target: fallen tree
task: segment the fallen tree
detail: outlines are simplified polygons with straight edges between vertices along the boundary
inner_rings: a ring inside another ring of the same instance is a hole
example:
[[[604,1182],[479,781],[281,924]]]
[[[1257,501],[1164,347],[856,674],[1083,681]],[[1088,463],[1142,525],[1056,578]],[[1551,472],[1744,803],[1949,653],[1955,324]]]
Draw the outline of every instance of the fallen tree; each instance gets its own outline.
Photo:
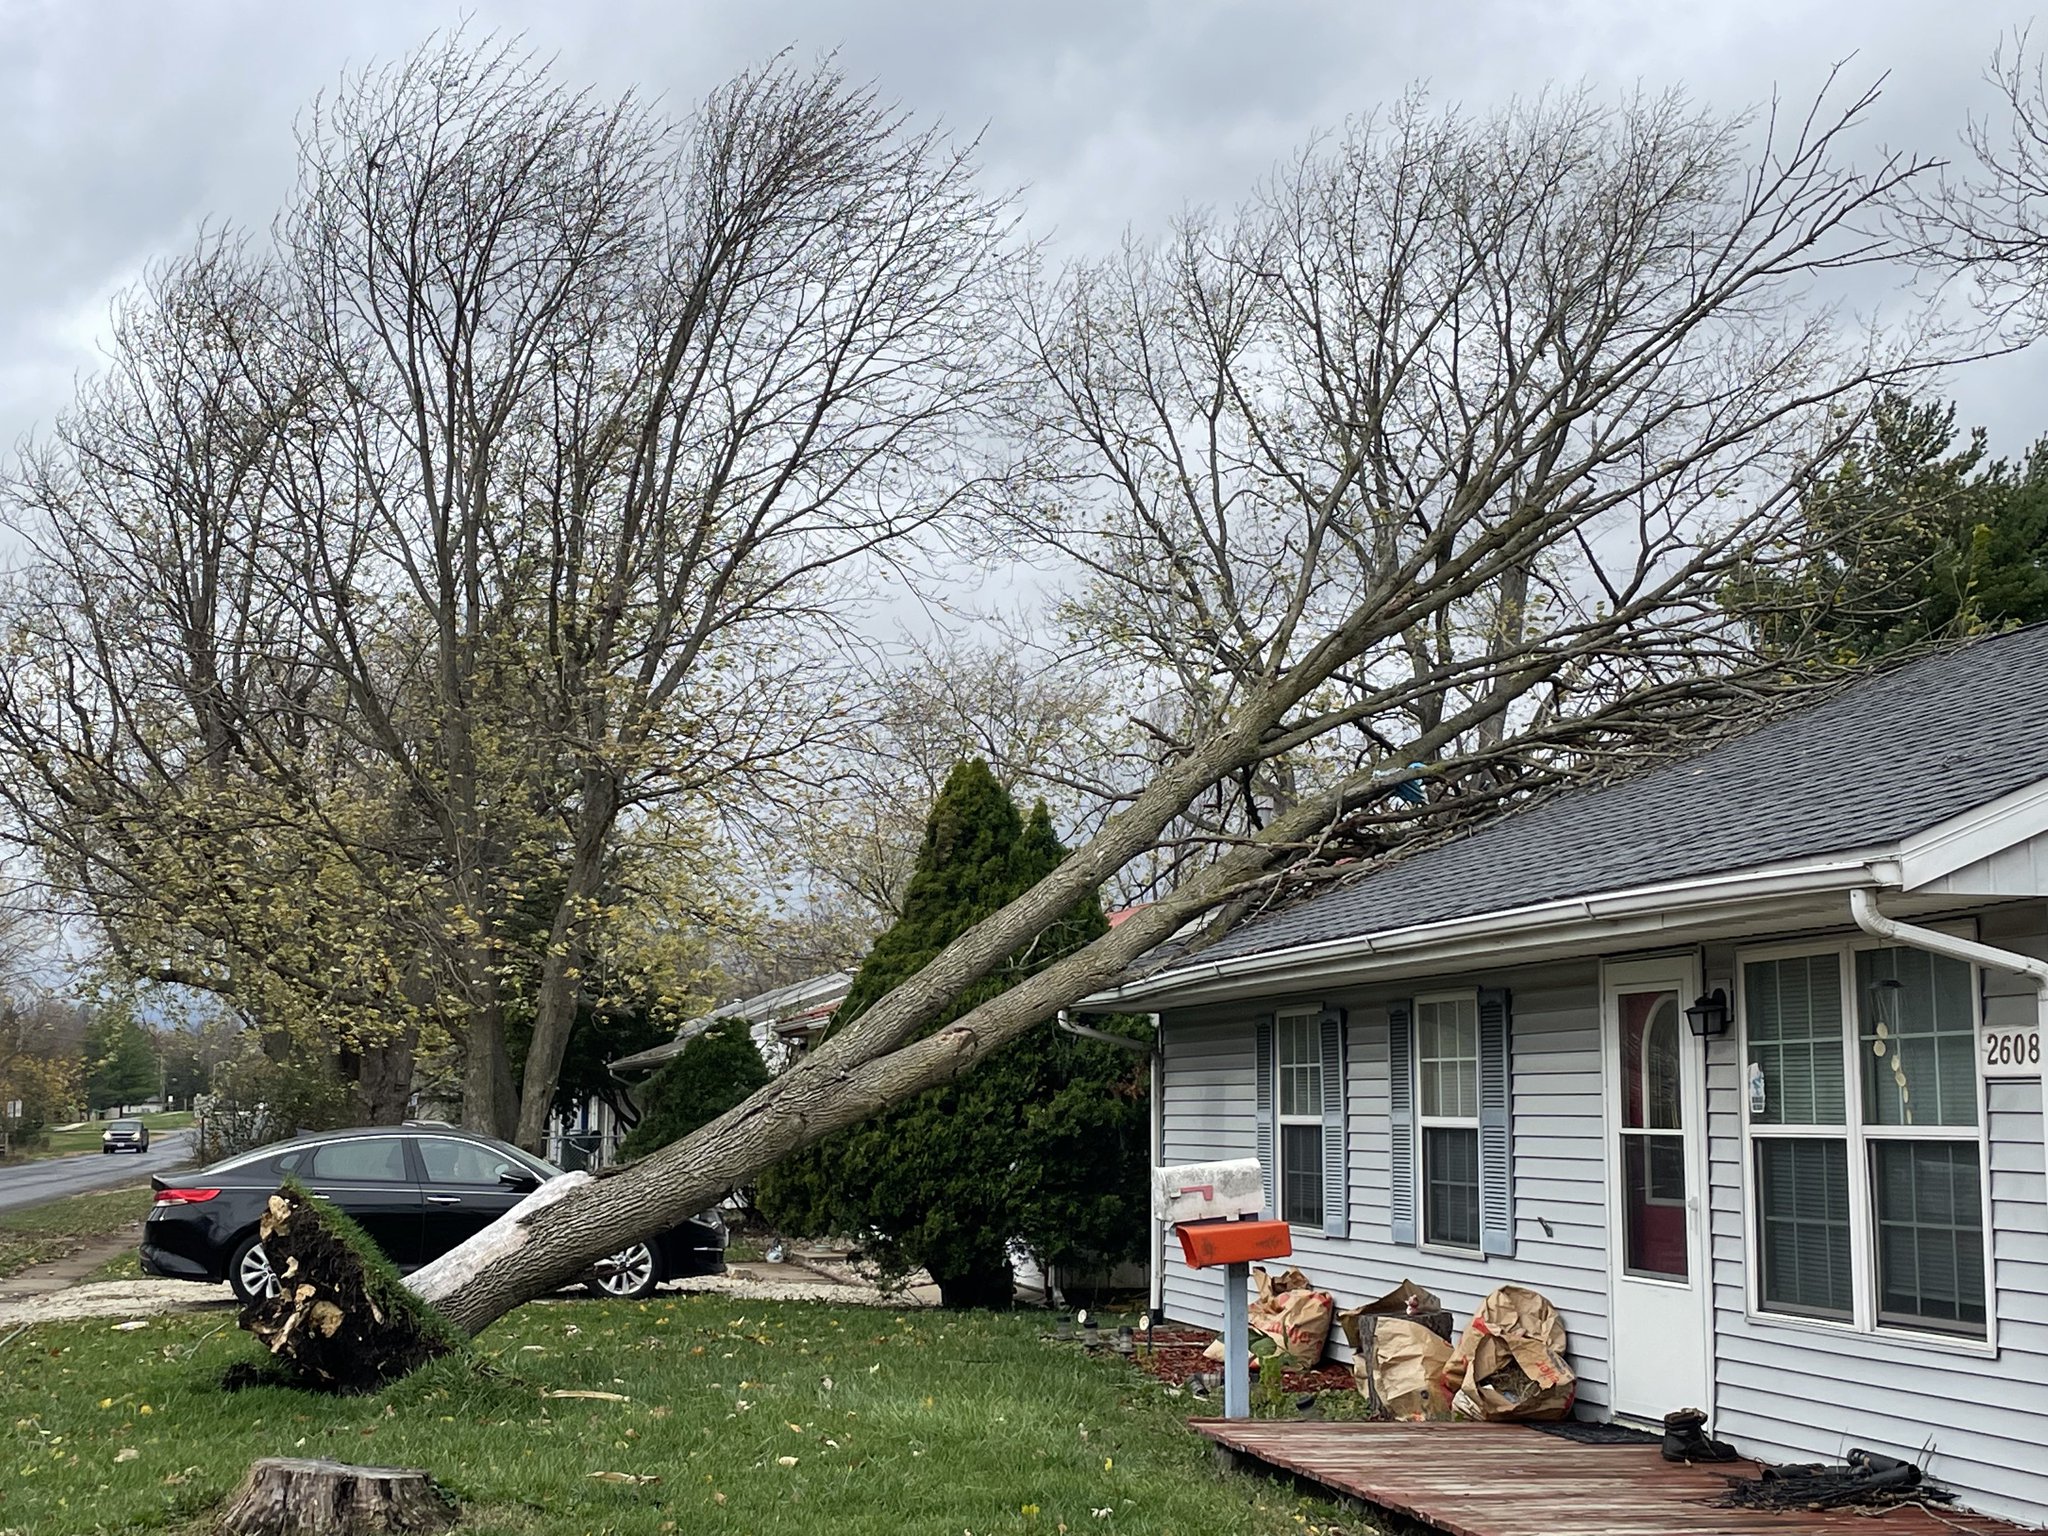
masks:
[[[1471,121],[1413,100],[1288,166],[1230,221],[1190,218],[1166,241],[1018,288],[1013,324],[1029,386],[1008,405],[1022,460],[977,522],[1008,551],[1050,556],[1085,577],[1068,614],[1103,666],[1146,679],[1156,751],[1096,830],[1053,870],[736,1108],[611,1178],[563,1178],[407,1283],[467,1335],[620,1247],[704,1208],[784,1155],[958,1074],[1116,978],[1200,918],[1213,934],[1316,882],[1365,874],[1547,789],[1697,746],[1830,679],[1826,665],[1783,653],[1796,624],[1774,625],[1772,654],[1727,596],[1799,549],[1801,491],[1860,429],[1873,399],[1943,352],[1925,316],[1892,333],[1855,333],[1815,289],[1840,269],[1890,258],[1878,215],[1928,167],[1899,157],[1859,174],[1840,149],[1872,98],[1780,128],[1703,114],[1674,96],[1602,104],[1568,95]],[[1156,901],[1074,953],[1035,961],[1035,939],[1121,869],[1172,848],[1175,879]],[[935,1029],[967,989],[1002,964],[1035,971],[1018,984]]]

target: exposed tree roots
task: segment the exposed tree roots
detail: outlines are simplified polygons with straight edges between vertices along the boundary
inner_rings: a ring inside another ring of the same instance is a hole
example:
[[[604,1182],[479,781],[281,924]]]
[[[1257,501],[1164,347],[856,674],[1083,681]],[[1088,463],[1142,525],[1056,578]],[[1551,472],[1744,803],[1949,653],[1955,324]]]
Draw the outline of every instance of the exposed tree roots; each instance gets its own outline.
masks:
[[[289,1183],[271,1198],[261,1224],[262,1241],[280,1281],[277,1295],[252,1301],[241,1313],[240,1326],[258,1337],[296,1385],[335,1392],[369,1392],[456,1348],[457,1338],[442,1320],[404,1287],[395,1271],[353,1223]]]

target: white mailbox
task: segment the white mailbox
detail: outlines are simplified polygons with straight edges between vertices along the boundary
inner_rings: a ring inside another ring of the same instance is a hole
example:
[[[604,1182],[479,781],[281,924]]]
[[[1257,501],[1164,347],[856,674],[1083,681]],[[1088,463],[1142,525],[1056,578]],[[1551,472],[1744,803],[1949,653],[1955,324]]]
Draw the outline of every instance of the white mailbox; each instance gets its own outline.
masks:
[[[1153,1215],[1161,1221],[1174,1224],[1240,1217],[1258,1217],[1264,1208],[1264,1182],[1261,1164],[1254,1158],[1153,1168]]]

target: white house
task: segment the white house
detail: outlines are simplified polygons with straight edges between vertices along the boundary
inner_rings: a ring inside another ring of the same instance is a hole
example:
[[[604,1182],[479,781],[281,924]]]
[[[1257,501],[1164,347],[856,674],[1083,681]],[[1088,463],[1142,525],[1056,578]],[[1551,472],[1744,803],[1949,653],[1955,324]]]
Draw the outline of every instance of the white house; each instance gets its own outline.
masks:
[[[1837,1459],[1852,1443],[1923,1461],[1974,1509],[2048,1525],[2048,1181],[2044,1181],[2041,1013],[2048,962],[2048,626],[1981,640],[1880,674],[1715,749],[1622,783],[1556,795],[1405,863],[1249,925],[1089,1003],[1160,1014],[1161,1160],[1170,1163],[1259,1154],[1269,1170],[1269,1205],[1293,1225],[1296,1263],[1350,1305],[1411,1277],[1463,1312],[1509,1280],[1548,1293],[1569,1325],[1585,1415],[1645,1419],[1697,1404],[1743,1452],[1769,1460]],[[1169,1314],[1214,1325],[1221,1315],[1220,1274],[1186,1269],[1170,1236],[1157,1258]]]

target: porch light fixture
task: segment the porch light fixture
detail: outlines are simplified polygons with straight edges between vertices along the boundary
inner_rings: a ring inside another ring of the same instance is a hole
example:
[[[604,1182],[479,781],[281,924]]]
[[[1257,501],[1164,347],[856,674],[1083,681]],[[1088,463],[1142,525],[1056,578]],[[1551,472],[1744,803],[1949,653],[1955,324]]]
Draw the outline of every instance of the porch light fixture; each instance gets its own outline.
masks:
[[[1880,1038],[1898,1034],[1902,1004],[1903,983],[1894,977],[1876,981],[1870,988],[1873,1020]]]
[[[1726,1033],[1730,1020],[1727,995],[1724,989],[1717,987],[1702,995],[1684,1012],[1692,1034],[1698,1038],[1705,1039],[1717,1037]]]

